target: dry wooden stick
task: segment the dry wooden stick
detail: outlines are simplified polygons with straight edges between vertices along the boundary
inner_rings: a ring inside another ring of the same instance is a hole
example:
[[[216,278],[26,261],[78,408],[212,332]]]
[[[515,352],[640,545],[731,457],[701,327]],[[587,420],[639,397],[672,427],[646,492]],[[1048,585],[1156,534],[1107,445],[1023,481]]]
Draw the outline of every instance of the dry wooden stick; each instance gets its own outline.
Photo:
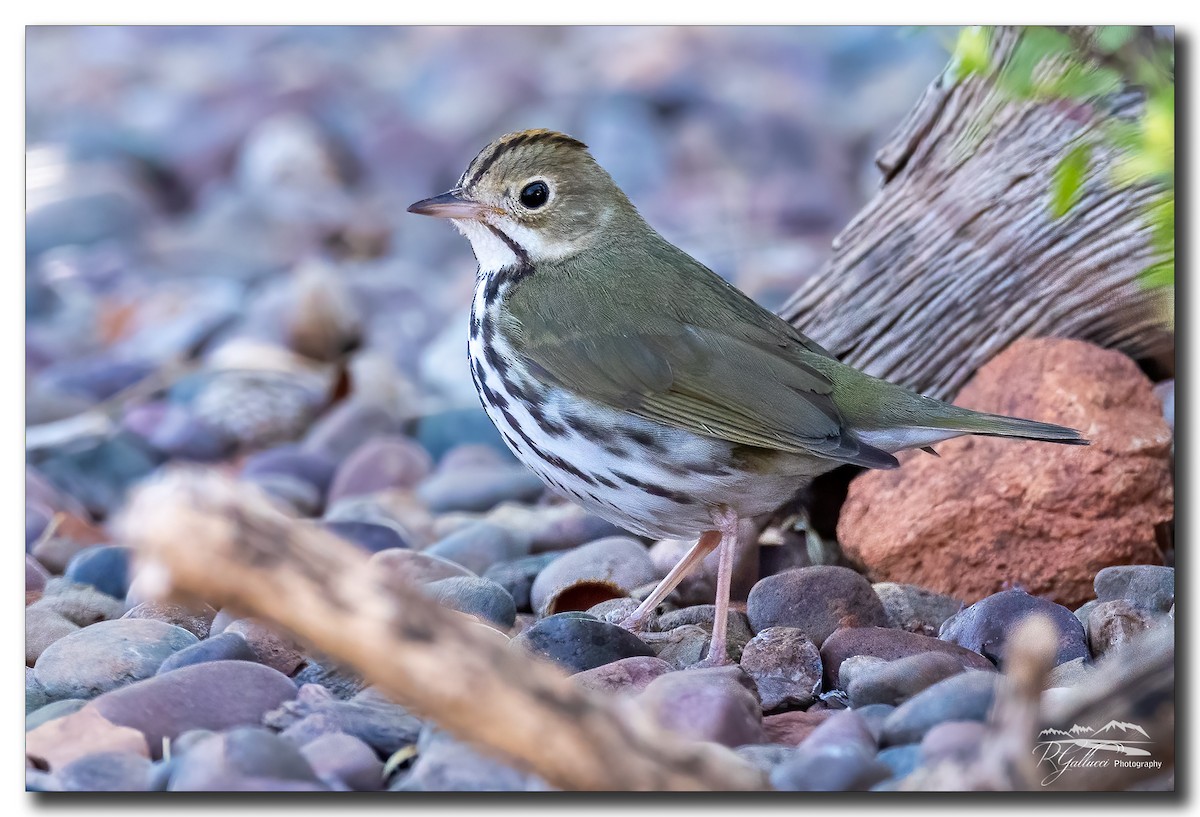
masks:
[[[418,590],[370,568],[361,550],[318,528],[287,518],[252,488],[209,472],[177,469],[136,492],[120,525],[125,537],[136,548],[141,568],[162,581],[162,587],[198,596],[215,605],[230,605],[276,624],[340,664],[351,666],[387,694],[460,738],[540,776],[556,787],[577,790],[747,790],[767,788],[763,774],[722,746],[685,740],[658,728],[630,702],[602,697],[579,688],[558,668],[504,643],[493,630],[434,604]]]

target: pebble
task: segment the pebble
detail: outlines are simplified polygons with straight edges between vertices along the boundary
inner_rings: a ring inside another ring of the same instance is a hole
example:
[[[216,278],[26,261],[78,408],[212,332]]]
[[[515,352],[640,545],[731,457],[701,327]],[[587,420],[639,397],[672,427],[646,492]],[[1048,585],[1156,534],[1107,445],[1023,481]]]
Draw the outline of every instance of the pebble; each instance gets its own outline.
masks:
[[[544,618],[510,641],[511,647],[524,649],[553,661],[571,673],[593,669],[621,659],[637,656],[654,656],[652,649],[636,636],[621,627],[574,613],[561,613]]]
[[[876,756],[877,761],[887,766],[891,771],[890,776],[899,778],[906,776],[915,770],[921,764],[922,758],[920,747],[916,743],[896,746],[891,746],[881,750]]]
[[[532,609],[542,615],[572,610],[584,610],[605,599],[628,595],[631,590],[658,577],[645,548],[639,541],[629,537],[607,537],[573,549],[547,565],[535,579],[531,588],[530,597]]]
[[[272,500],[288,515],[306,518],[318,515],[322,508],[322,498],[317,488],[307,481],[282,474],[262,474],[244,481],[254,486]]]
[[[1174,434],[1175,426],[1175,381],[1173,378],[1156,384],[1154,388],[1154,393],[1161,400],[1163,409],[1163,416],[1172,432]]]
[[[251,479],[269,475],[274,476],[278,475],[299,479],[312,486],[317,492],[319,497],[324,498],[329,491],[338,465],[332,458],[318,451],[307,450],[296,444],[287,444],[268,449],[249,456],[242,465],[241,477]]]
[[[48,570],[30,554],[25,555],[25,587],[27,595],[33,593],[41,594],[51,576]]]
[[[402,707],[377,694],[369,688],[346,701],[337,699],[324,687],[314,684],[307,684],[300,688],[294,700],[289,700],[263,717],[262,722],[272,728],[282,730],[282,736],[293,744],[301,747],[326,734],[343,733],[358,738],[385,757],[414,742],[422,728],[421,721]]]
[[[889,661],[920,653],[934,651],[945,653],[957,658],[965,669],[995,670],[994,665],[981,655],[958,645],[939,639],[895,629],[871,627],[841,629],[831,635],[820,647],[825,671],[825,685],[829,688],[837,688],[842,662],[853,656],[870,656]]]
[[[585,611],[589,615],[603,621],[619,625],[631,616],[641,604],[633,597],[622,597],[620,598],[608,599],[592,606]],[[651,612],[643,632],[639,633],[644,640],[654,631],[659,630],[657,617]]]
[[[661,727],[691,739],[712,741],[730,747],[767,742],[760,703],[753,691],[753,681],[736,666],[698,669],[664,674],[651,681],[637,698],[638,705]]]
[[[150,755],[146,738],[137,730],[113,723],[94,706],[90,704],[70,714],[52,719],[27,732],[25,736],[25,752],[27,757],[35,759],[41,768],[53,771],[63,767],[77,759],[94,753],[110,751],[133,754],[145,757]]]
[[[842,757],[835,754],[823,752],[803,752],[774,768],[769,777],[772,787],[779,791],[830,792],[866,791],[890,775],[890,767],[872,757],[857,756]]]
[[[388,787],[394,791],[526,791],[531,783],[530,776],[510,767],[439,730],[427,730],[419,742],[417,759],[407,774]]]
[[[1059,631],[1058,648],[1055,664],[1089,656],[1086,634],[1082,625],[1070,610],[1049,600],[1033,596],[1019,589],[1013,589],[987,596],[949,619],[942,626],[940,638],[983,655],[998,665],[1002,665],[1006,640],[1027,616],[1037,613],[1047,616]]]
[[[42,654],[57,641],[80,630],[79,626],[64,617],[54,610],[43,607],[38,609],[39,600],[26,608],[25,623],[25,658],[27,666],[32,667]]]
[[[1074,614],[1086,630],[1088,625],[1088,620],[1093,609],[1100,603],[1096,598],[1083,604],[1074,611]]]
[[[26,714],[25,726],[27,732],[49,721],[72,714],[86,705],[87,701],[82,699],[65,699],[43,705]]]
[[[588,512],[580,506],[571,503],[551,504],[532,507],[510,502],[498,505],[483,518],[487,521],[504,527],[529,544],[530,552],[535,553],[572,548],[607,537],[624,535],[624,531],[612,523]]]
[[[465,445],[486,445],[501,457],[511,460],[511,455],[491,420],[479,405],[465,408],[448,410],[429,414],[418,419],[414,437],[437,461],[453,449]]]
[[[770,781],[776,789],[786,791],[862,791],[890,775],[890,770],[875,760],[876,744],[865,722],[854,711],[841,711],[831,715],[814,728],[799,746],[793,755],[771,772]]]
[[[304,436],[301,446],[304,450],[319,454],[340,463],[369,440],[378,436],[395,434],[401,431],[401,423],[393,413],[385,408],[352,397],[335,405],[312,424]]]
[[[888,620],[882,604],[869,583],[863,576],[850,569],[831,565],[819,565],[793,569],[761,579],[751,589],[747,602],[747,614],[754,632],[777,626],[793,627],[804,631],[813,642],[820,643],[840,627],[887,626]]]
[[[127,491],[134,483],[149,475],[160,464],[161,456],[147,447],[134,435],[124,432],[118,432],[112,435],[66,447],[55,448],[38,466],[41,473],[61,490],[78,499],[93,517],[104,518],[114,515],[124,503]]]
[[[871,655],[852,655],[844,660],[839,668],[836,689],[844,691],[848,689],[857,675],[872,666],[879,666],[887,663],[884,659]]]
[[[172,654],[196,642],[198,638],[183,629],[159,621],[130,619],[100,622],[67,635],[49,646],[37,660],[34,669],[38,681],[53,699],[78,698],[87,699],[153,675],[163,661]]]
[[[845,688],[851,706],[856,708],[872,704],[899,705],[931,685],[946,678],[964,671],[964,667],[956,657],[941,652],[928,652],[913,655],[887,662],[862,667]]]
[[[329,503],[350,497],[369,495],[386,490],[413,488],[432,472],[433,461],[427,450],[414,440],[402,436],[388,435],[371,438],[358,447],[338,465],[329,492]]]
[[[374,553],[368,563],[370,568],[391,581],[405,582],[416,585],[453,577],[462,576],[473,577],[473,573],[460,565],[422,552],[403,549],[388,549]]]
[[[421,482],[416,489],[416,494],[433,513],[443,513],[451,511],[486,511],[504,501],[532,502],[542,495],[544,486],[540,479],[521,464],[493,464],[484,467],[447,471],[439,470]]]
[[[411,547],[402,529],[396,524],[386,524],[381,521],[375,522],[341,520],[337,521],[324,520],[315,524],[372,554],[387,550],[406,549]]]
[[[105,400],[146,377],[155,369],[154,364],[144,360],[118,360],[102,354],[68,361],[49,367],[42,374],[43,383],[59,391],[84,397],[95,403]]]
[[[301,649],[292,638],[278,633],[264,623],[251,618],[243,618],[230,623],[221,634],[238,634],[242,637],[259,662],[286,675],[290,675],[304,663],[305,659]]]
[[[147,440],[153,448],[170,458],[201,463],[217,462],[226,458],[236,450],[238,442],[230,433],[207,422],[185,407],[171,404]]]
[[[920,753],[926,764],[933,765],[945,760],[968,762],[977,755],[987,733],[987,726],[979,721],[963,721],[951,720],[936,724],[927,732],[920,744]]]
[[[924,635],[936,637],[944,621],[965,607],[960,600],[909,584],[885,582],[872,585],[885,610],[889,626]]]
[[[686,624],[697,624],[705,629],[710,633],[714,630],[715,604],[699,604],[664,612],[657,620],[657,626],[661,629],[666,630]],[[732,657],[736,660],[740,657],[743,647],[755,636],[745,613],[738,610],[728,610],[726,635]]]
[[[611,694],[635,694],[644,690],[649,683],[658,677],[674,670],[673,666],[659,657],[641,656],[628,657],[588,670],[576,673],[572,676],[572,680],[581,687],[596,692]]]
[[[707,657],[711,641],[711,633],[698,625],[686,624],[665,632],[643,632],[640,638],[653,649],[657,657],[667,662],[675,669],[685,669],[694,665]]]
[[[549,551],[493,564],[483,573],[483,577],[495,582],[511,594],[518,611],[532,612],[531,589],[536,576],[548,565],[566,551]]]
[[[88,546],[70,537],[55,535],[48,538],[40,540],[32,547],[30,554],[48,569],[53,574],[62,574],[73,558]]]
[[[786,627],[770,627],[762,630],[746,643],[740,658],[740,666],[755,682],[764,710],[772,710],[783,706],[806,707],[813,703],[820,691],[823,675],[820,650],[800,629]]]
[[[1127,643],[1155,624],[1155,617],[1148,609],[1139,607],[1124,599],[1100,602],[1090,612],[1087,624],[1087,638],[1092,655],[1099,657],[1118,645]]]
[[[223,730],[239,726],[259,724],[265,714],[296,696],[296,688],[288,677],[264,665],[242,661],[212,661],[184,667],[107,692],[93,700],[89,708],[116,724],[134,728],[144,735],[154,760],[161,756],[163,737],[172,739],[191,729]]]
[[[131,607],[122,618],[129,619],[153,619],[177,626],[188,631],[200,639],[207,639],[217,611],[208,605],[201,603],[186,605],[162,601],[146,601]]]
[[[31,548],[45,532],[54,516],[54,511],[39,502],[33,501],[25,501],[25,532],[26,552],[29,553]]]
[[[997,673],[982,671],[967,671],[941,681],[927,688],[896,708],[885,721],[881,741],[885,745],[919,743],[934,725],[947,721],[971,720],[983,722],[992,706],[999,677]]]
[[[465,567],[476,574],[482,574],[492,565],[513,560],[528,555],[528,544],[521,541],[505,528],[491,523],[481,521],[463,528],[424,549],[425,553],[452,561]]]
[[[795,747],[778,744],[749,744],[734,749],[735,754],[765,774],[770,774],[772,770],[790,758],[795,755]]]
[[[76,584],[66,579],[56,578],[50,580],[47,584],[42,598],[27,607],[27,616],[35,610],[43,610],[53,612],[82,628],[100,621],[116,619],[121,617],[125,611],[125,605],[120,601],[88,585]]]
[[[301,753],[317,776],[324,784],[333,788],[344,788],[356,791],[378,791],[383,789],[383,775],[384,765],[372,748],[357,738],[343,733],[331,733],[319,737],[300,748]]]
[[[292,676],[294,683],[299,687],[308,684],[318,684],[327,690],[338,700],[347,700],[354,697],[366,687],[365,681],[351,670],[344,669],[324,660],[319,663],[310,658],[303,668]]]
[[[254,781],[253,788],[257,788],[257,780],[287,781],[314,784],[319,782],[308,762],[298,749],[271,731],[259,727],[243,726],[223,734],[211,735],[198,742],[173,761],[168,786],[169,791],[218,791],[242,789],[241,781]],[[304,791],[321,787],[304,786]]]
[[[258,661],[258,657],[241,634],[233,632],[222,632],[185,648],[167,657],[158,668],[156,674],[160,675],[182,667],[213,661]]]
[[[79,758],[67,764],[55,774],[62,791],[93,792],[151,791],[152,762],[141,755],[116,752],[97,752]]]
[[[1056,687],[1073,687],[1085,682],[1091,678],[1094,673],[1094,669],[1089,660],[1084,658],[1079,658],[1054,666],[1047,675],[1046,684],[1047,688]]]
[[[812,733],[818,725],[834,713],[830,710],[810,710],[804,711],[793,710],[765,716],[762,721],[766,738],[769,742],[792,746],[797,746]]]
[[[1094,586],[1098,602],[1123,600],[1152,611],[1166,613],[1174,603],[1174,591],[1175,575],[1174,568],[1152,565],[1126,565],[1104,568],[1096,575]]]
[[[424,585],[425,592],[442,606],[475,616],[494,625],[503,630],[507,630],[515,623],[516,607],[512,598],[505,589],[495,582],[480,577],[452,577],[430,582]]]
[[[866,725],[877,744],[881,737],[884,723],[889,715],[894,711],[896,707],[888,704],[870,704],[853,709]]]

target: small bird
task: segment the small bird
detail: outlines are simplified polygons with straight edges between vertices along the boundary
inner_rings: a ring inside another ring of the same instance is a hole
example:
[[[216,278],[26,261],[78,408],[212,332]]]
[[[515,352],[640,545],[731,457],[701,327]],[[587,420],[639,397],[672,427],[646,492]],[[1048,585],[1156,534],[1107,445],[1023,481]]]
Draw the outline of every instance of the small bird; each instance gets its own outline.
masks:
[[[966,410],[907,390],[838,362],[831,354],[655,232],[580,140],[550,130],[528,130],[503,136],[483,148],[450,191],[412,204],[408,212],[449,219],[469,240],[479,264],[471,313],[468,347],[472,376],[483,406],[513,453],[548,485],[590,511],[642,536],[700,539],[622,625],[638,630],[672,589],[714,548],[719,548],[714,628],[706,665],[726,663],[726,621],[739,520],[775,510],[813,478],[844,464],[886,469],[899,467],[893,454],[969,433],[1073,444],[1087,443],[1077,431],[1062,426]]]

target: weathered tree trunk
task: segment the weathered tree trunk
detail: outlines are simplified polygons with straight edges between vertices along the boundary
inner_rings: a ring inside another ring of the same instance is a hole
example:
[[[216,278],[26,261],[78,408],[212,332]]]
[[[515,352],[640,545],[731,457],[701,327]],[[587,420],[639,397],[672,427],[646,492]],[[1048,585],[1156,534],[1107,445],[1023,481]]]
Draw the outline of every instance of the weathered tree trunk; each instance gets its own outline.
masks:
[[[1139,282],[1139,273],[1156,260],[1144,214],[1153,188],[1115,188],[1110,179],[1114,153],[1097,148],[1079,202],[1061,220],[1052,216],[1049,205],[1052,171],[1077,138],[1100,127],[1100,117],[1073,105],[1006,101],[986,78],[974,77],[957,84],[948,70],[930,86],[875,160],[884,175],[883,188],[834,241],[834,253],[820,273],[805,283],[781,312],[784,317],[848,364],[934,396],[951,399],[981,365],[1018,337],[1057,336],[1084,339],[1172,369],[1173,337],[1163,327],[1163,294],[1149,291]],[[1141,108],[1139,95],[1128,92],[1102,116],[1131,117]],[[1007,53],[1016,41],[1018,31],[998,30],[994,53]]]

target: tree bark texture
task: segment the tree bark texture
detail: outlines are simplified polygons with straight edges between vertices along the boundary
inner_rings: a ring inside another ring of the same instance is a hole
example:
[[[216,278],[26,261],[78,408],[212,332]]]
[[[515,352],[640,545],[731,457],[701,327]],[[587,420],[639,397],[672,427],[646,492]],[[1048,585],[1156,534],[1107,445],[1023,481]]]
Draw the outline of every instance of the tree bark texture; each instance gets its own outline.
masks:
[[[949,68],[927,90],[876,159],[885,181],[880,191],[835,240],[831,259],[781,309],[782,316],[845,362],[876,375],[943,399],[952,399],[978,367],[1019,337],[1056,336],[1083,339],[1173,369],[1173,336],[1163,326],[1164,295],[1143,287],[1138,275],[1157,260],[1144,211],[1156,191],[1148,187],[1115,187],[1111,180],[1114,152],[1097,146],[1078,202],[1062,219],[1049,210],[1053,170],[1069,149],[1100,127],[1103,117],[1137,117],[1141,104],[1138,93],[1124,92],[1101,114],[1072,103],[1007,101],[986,76],[955,82]],[[997,56],[1010,52],[1019,32],[1001,28],[993,42]]]

